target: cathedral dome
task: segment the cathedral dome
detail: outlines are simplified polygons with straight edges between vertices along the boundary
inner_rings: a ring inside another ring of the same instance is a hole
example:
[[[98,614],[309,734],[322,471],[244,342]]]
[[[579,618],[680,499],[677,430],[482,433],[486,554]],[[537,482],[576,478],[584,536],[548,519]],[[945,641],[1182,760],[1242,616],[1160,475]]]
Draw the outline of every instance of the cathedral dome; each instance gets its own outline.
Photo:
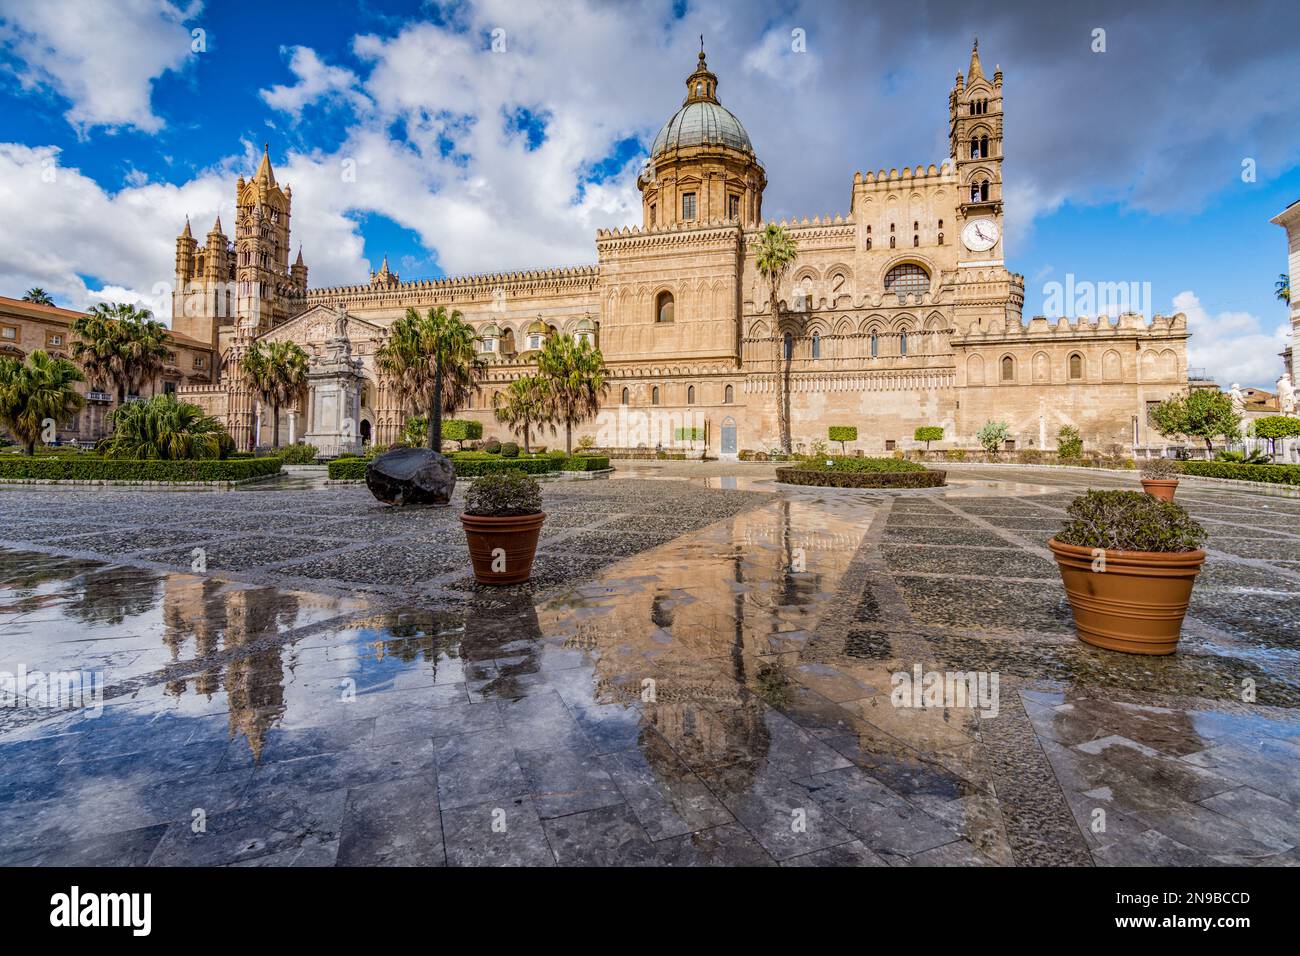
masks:
[[[687,96],[681,107],[660,130],[652,145],[651,156],[657,157],[669,151],[683,147],[710,146],[728,147],[753,155],[754,151],[748,134],[737,117],[719,103],[717,96],[717,77],[708,69],[702,49],[695,70],[686,80]]]
[[[656,157],[667,151],[683,147],[710,145],[725,146],[751,153],[753,149],[749,136],[741,123],[729,110],[717,103],[706,100],[698,100],[684,104],[661,129],[655,139],[650,154]]]

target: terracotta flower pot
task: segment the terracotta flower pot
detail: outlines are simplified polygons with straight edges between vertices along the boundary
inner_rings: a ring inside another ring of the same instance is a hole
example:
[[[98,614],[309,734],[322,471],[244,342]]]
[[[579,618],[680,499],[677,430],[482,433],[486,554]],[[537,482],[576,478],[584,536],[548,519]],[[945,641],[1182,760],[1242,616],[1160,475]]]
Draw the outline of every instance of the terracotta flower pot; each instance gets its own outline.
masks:
[[[1144,491],[1149,495],[1162,501],[1172,501],[1179,482],[1178,479],[1148,479],[1142,478],[1141,483]]]
[[[541,528],[546,517],[545,512],[530,515],[495,517],[461,514],[461,520],[465,531],[476,580],[482,584],[504,585],[521,583],[529,579]]]
[[[1170,553],[1092,549],[1065,544],[1053,538],[1048,544],[1057,560],[1080,640],[1095,646],[1129,653],[1157,655],[1175,652],[1195,579],[1207,557],[1204,550]]]

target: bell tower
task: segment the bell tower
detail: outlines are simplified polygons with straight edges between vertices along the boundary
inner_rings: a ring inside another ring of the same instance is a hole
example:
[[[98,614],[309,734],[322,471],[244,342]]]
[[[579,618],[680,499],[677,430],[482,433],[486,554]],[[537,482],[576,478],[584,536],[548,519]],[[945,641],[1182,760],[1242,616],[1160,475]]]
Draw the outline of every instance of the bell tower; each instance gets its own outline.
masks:
[[[958,180],[959,266],[1000,266],[1004,265],[1002,168],[1003,152],[1003,74],[998,67],[991,81],[983,74],[976,38],[966,76],[958,72],[950,96],[950,155]]]
[[[235,232],[237,311],[240,324],[255,335],[267,331],[288,318],[293,312],[290,300],[305,293],[306,268],[292,272],[289,263],[289,236],[292,193],[290,187],[281,188],[276,181],[269,157],[268,146],[252,179],[246,182],[241,176],[236,185],[236,228]],[[304,287],[300,288],[296,276],[301,276]]]

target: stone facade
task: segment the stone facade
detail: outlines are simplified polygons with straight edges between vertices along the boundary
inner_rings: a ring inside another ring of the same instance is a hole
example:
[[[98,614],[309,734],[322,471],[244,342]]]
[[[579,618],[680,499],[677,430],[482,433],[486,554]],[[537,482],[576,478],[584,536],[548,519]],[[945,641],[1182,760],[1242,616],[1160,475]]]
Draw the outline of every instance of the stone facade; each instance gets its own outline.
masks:
[[[54,356],[71,359],[72,325],[83,313],[50,306],[37,305],[17,299],[0,296],[0,355],[23,359],[34,349],[41,349]],[[166,392],[209,390],[224,397],[224,388],[216,384],[216,349],[186,335],[173,332],[170,345],[171,354],[161,373],[141,391],[143,397]],[[108,435],[107,416],[117,405],[117,396],[111,383],[90,381],[76,384],[76,390],[87,399],[84,407],[68,421],[59,423],[57,432],[60,441],[94,442]]]
[[[1283,414],[1297,415],[1297,394],[1300,390],[1300,299],[1293,292],[1289,302],[1289,310],[1292,333],[1290,345],[1282,354],[1284,368],[1278,383],[1278,397]],[[1288,275],[1293,279],[1300,275],[1300,201],[1296,201],[1270,221],[1286,229],[1288,248]]]
[[[643,197],[643,223],[596,233],[596,265],[404,282],[384,264],[364,284],[311,290],[301,256],[288,266],[290,190],[276,185],[267,155],[250,183],[237,184],[240,211],[234,246],[215,228],[202,251],[186,229],[177,241],[177,280],[186,333],[227,350],[238,347],[238,335],[292,338],[322,362],[332,329],[342,327],[361,374],[358,437],[384,443],[396,438],[406,413],[376,370],[374,354],[406,308],[458,310],[478,331],[489,370],[476,397],[457,416],[481,419],[488,434],[506,435],[491,413],[493,394],[530,370],[545,335],[587,335],[600,346],[608,368],[609,391],[599,417],[578,430],[602,446],[681,445],[680,427],[703,428],[711,455],[778,445],[778,375],[786,377],[795,446],[826,439],[829,425],[857,426],[856,450],[876,454],[918,447],[912,432],[921,425],[942,425],[946,438],[934,447],[973,447],[975,430],[991,419],[1009,423],[1017,448],[1053,448],[1060,425],[1074,424],[1094,451],[1164,443],[1146,422],[1150,405],[1188,389],[1185,316],[1022,319],[1024,278],[1006,269],[1003,242],[1003,73],[986,76],[976,47],[948,96],[949,154],[942,164],[855,174],[848,213],[781,223],[796,243],[798,258],[779,291],[780,316],[772,316],[767,286],[753,263],[767,177],[744,127],[718,100],[718,81],[701,54],[682,105],[661,130],[637,181]],[[228,419],[240,436],[251,434],[264,415],[231,372],[225,396],[200,388],[187,394]],[[282,413],[298,420],[313,403]],[[212,292],[234,281],[233,296]],[[217,314],[234,299],[235,315]]]

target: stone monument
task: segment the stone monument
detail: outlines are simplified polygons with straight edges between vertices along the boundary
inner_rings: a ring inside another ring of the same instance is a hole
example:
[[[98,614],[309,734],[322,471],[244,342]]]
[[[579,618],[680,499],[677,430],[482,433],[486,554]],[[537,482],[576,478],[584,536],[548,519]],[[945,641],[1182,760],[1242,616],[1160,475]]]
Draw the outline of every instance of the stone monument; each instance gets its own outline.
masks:
[[[309,413],[310,427],[304,440],[316,447],[320,459],[360,453],[362,444],[359,433],[360,404],[363,380],[362,362],[351,357],[351,345],[347,332],[347,314],[345,309],[339,309],[332,334],[325,343],[321,354],[311,360],[308,376],[310,403]]]

